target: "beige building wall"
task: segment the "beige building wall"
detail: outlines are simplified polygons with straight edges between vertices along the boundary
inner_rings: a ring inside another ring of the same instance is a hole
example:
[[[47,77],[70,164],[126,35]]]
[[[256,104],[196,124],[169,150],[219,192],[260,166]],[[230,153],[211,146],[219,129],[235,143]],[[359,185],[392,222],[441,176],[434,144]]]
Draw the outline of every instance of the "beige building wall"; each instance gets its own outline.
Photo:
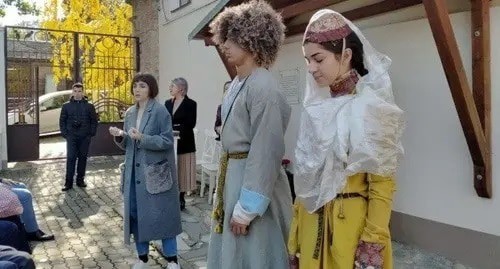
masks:
[[[134,36],[139,37],[140,43],[140,72],[151,73],[158,79],[159,58],[158,57],[159,50],[158,29],[159,25],[158,20],[158,0],[134,0],[130,2],[133,7],[134,13],[133,28],[134,26]]]

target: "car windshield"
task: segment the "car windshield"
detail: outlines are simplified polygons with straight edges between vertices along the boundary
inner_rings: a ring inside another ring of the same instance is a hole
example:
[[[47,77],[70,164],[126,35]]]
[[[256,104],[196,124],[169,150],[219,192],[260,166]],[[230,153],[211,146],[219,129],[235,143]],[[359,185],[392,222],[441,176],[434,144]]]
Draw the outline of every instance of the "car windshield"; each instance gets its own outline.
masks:
[[[47,110],[58,109],[62,107],[65,102],[69,101],[71,95],[69,94],[63,94],[65,95],[61,95],[55,96],[46,100],[45,101],[40,103],[40,105],[43,110]]]

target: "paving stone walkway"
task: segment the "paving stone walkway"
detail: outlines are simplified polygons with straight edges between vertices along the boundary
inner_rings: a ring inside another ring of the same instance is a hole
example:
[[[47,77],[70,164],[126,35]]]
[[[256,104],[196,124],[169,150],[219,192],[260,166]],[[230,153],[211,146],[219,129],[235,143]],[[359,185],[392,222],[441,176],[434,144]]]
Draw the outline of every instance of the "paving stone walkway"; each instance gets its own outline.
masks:
[[[86,181],[89,186],[84,189],[76,188],[66,193],[60,192],[65,171],[65,160],[60,160],[18,163],[9,163],[9,169],[0,172],[0,176],[24,182],[30,187],[35,199],[35,209],[41,228],[45,231],[56,234],[56,241],[34,244],[33,255],[38,268],[55,268],[130,268],[137,261],[134,249],[123,244],[122,218],[122,200],[119,190],[120,182],[118,166],[123,160],[122,156],[114,157],[96,157],[89,159]],[[207,198],[188,197],[187,209],[182,214],[183,232],[178,238],[181,269],[201,269],[206,267],[206,256],[209,238],[209,215],[211,206],[207,204]],[[414,248],[394,242],[395,269],[445,269],[450,268],[463,269],[467,267],[437,255],[426,253]],[[150,253],[152,257],[148,263],[151,268],[166,268],[166,263],[153,246]]]

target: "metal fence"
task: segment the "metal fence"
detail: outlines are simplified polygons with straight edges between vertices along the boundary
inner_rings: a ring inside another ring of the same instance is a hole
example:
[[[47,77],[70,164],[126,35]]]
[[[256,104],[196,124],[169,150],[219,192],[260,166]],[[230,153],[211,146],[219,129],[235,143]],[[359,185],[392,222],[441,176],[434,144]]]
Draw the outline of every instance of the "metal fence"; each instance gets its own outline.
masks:
[[[41,106],[40,101],[51,96],[58,96],[69,97],[68,93],[73,82],[82,82],[90,102],[94,104],[99,114],[100,122],[115,122],[122,121],[124,112],[132,103],[132,97],[130,93],[131,81],[134,75],[139,70],[138,37],[111,35],[22,27],[12,27],[8,26],[5,31],[6,36],[5,43],[7,102],[7,112],[10,116],[8,124],[40,124],[40,133],[45,120],[45,114],[52,114],[59,108],[60,102],[53,102],[51,107]],[[44,111],[35,111],[39,109]]]

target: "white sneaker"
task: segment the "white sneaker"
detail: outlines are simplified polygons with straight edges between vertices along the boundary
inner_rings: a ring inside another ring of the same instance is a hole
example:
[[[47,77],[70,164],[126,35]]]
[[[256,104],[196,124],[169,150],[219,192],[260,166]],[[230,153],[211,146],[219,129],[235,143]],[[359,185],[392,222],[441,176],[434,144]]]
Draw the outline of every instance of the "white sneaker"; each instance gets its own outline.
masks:
[[[134,269],[146,269],[150,268],[147,264],[147,263],[142,262],[144,261],[140,261],[136,263],[135,263],[133,267],[131,268]]]
[[[180,269],[180,265],[177,264],[173,262],[170,262],[169,264],[168,262],[167,269]]]

